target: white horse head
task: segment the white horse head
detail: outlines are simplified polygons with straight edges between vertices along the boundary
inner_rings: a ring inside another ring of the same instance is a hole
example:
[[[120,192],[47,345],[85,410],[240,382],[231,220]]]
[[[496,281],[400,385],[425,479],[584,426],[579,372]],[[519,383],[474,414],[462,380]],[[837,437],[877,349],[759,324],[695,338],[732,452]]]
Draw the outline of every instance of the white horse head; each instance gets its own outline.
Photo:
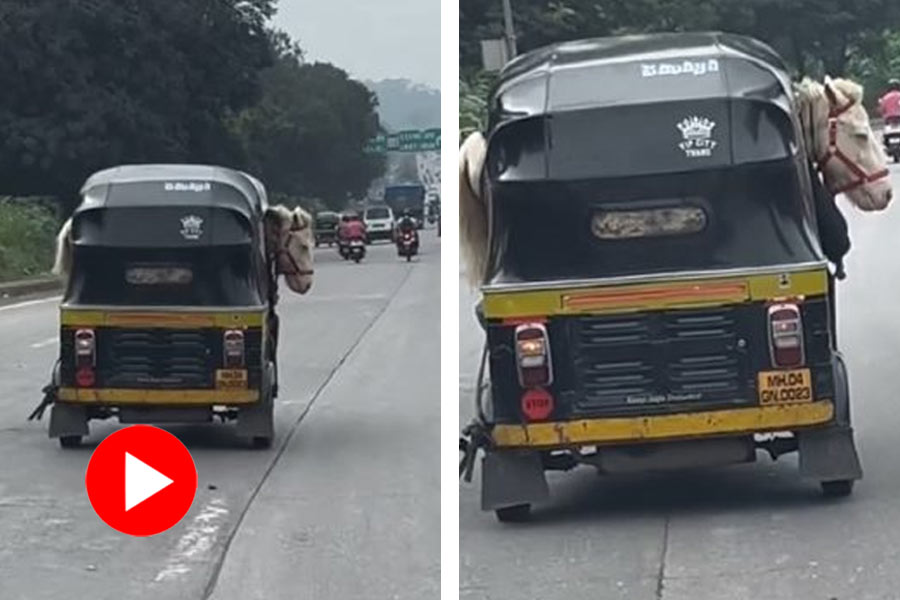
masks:
[[[472,285],[479,285],[484,277],[486,268],[488,237],[488,209],[487,188],[484,184],[483,173],[486,157],[487,143],[481,132],[474,132],[467,137],[460,148],[459,155],[459,205],[460,247],[464,261],[468,266],[468,278]]]
[[[283,275],[290,289],[301,294],[308,292],[312,284],[314,271],[313,266],[313,253],[314,239],[311,216],[301,208],[297,207],[292,211],[281,205],[268,207],[265,216],[266,246],[268,254],[276,259],[276,273]]]
[[[864,211],[877,211],[886,208],[892,196],[887,158],[880,142],[872,131],[868,115],[862,105],[863,91],[861,86],[849,80],[825,78],[824,85],[806,78],[796,87],[798,106],[808,151],[822,173],[826,185],[833,194],[844,193],[853,204]]]

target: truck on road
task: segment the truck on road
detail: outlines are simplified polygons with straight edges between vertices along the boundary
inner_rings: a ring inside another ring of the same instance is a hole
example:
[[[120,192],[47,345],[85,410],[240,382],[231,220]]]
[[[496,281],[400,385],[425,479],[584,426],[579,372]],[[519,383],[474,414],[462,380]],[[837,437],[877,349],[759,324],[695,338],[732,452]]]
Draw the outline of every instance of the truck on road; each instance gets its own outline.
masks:
[[[426,189],[421,183],[414,183],[412,184],[390,185],[385,188],[384,195],[384,203],[391,208],[396,219],[406,211],[416,220],[419,229],[423,228],[424,224],[424,209]]]

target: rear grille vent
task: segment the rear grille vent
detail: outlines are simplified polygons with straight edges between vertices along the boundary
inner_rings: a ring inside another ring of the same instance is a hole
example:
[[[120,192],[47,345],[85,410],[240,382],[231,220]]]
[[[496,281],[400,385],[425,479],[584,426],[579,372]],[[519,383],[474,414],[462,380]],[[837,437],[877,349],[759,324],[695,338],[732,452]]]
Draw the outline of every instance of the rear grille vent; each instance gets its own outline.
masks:
[[[214,371],[218,364],[213,351],[222,344],[216,337],[217,331],[188,331],[154,330],[133,331],[123,330],[109,330],[103,332],[99,345],[101,352],[101,378],[108,387],[150,386],[155,387],[187,387],[192,388],[207,387],[211,385]]]
[[[690,404],[732,404],[748,395],[747,360],[738,343],[740,329],[735,312],[731,308],[694,311],[678,311],[607,317],[583,317],[570,319],[571,337],[575,341],[576,377],[581,393],[577,394],[576,412],[597,412],[605,409],[618,410],[627,407],[668,406]]]

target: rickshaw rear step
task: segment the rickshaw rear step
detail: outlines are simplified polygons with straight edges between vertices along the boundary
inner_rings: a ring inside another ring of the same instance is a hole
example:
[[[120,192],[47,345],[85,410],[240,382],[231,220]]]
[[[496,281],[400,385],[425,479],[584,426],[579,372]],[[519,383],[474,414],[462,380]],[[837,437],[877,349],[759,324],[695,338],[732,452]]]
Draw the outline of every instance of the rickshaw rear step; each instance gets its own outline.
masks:
[[[614,474],[653,471],[662,471],[692,468],[714,467],[756,461],[756,446],[752,436],[742,436],[715,439],[676,441],[657,443],[605,447],[593,454],[579,457],[581,461],[597,468],[601,473]]]

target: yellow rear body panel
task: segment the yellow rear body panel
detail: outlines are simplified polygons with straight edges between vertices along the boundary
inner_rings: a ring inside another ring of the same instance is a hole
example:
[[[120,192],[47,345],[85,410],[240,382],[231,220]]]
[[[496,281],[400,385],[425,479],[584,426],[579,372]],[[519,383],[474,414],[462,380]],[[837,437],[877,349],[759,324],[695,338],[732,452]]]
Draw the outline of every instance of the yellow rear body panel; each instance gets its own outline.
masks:
[[[651,441],[793,430],[828,423],[834,418],[834,407],[831,401],[823,400],[810,403],[766,406],[649,416],[599,418],[557,422],[545,422],[520,425],[502,424],[493,427],[492,438],[498,447],[530,447],[557,448],[582,445]]]
[[[259,401],[259,390],[218,390],[214,389],[188,390],[126,389],[111,388],[91,389],[62,387],[58,392],[59,401],[83,404],[122,405],[193,406],[232,405],[251,404]]]

